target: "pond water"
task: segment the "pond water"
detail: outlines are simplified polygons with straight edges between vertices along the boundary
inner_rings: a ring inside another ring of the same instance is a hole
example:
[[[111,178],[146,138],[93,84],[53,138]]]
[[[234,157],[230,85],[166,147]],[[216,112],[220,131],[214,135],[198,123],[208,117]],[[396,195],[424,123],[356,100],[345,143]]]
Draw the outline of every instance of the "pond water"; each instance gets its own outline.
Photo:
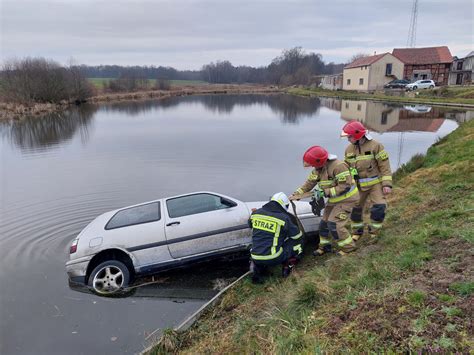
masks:
[[[43,354],[134,353],[143,349],[163,328],[175,326],[215,294],[216,284],[228,282],[246,270],[246,263],[237,262],[234,266],[210,265],[170,273],[157,284],[144,287],[127,298],[103,298],[72,290],[68,286],[65,269],[70,241],[94,218],[105,211],[149,200],[201,190],[215,191],[246,201],[266,199],[278,190],[290,193],[303,183],[309,171],[302,168],[302,154],[309,146],[319,144],[341,157],[347,142],[338,138],[344,122],[354,119],[362,120],[377,139],[384,143],[394,169],[415,154],[424,152],[434,141],[455,129],[459,123],[474,116],[472,111],[445,109],[418,105],[404,106],[372,102],[296,97],[285,95],[216,95],[179,97],[160,101],[121,103],[81,107],[64,113],[0,124],[0,354]]]

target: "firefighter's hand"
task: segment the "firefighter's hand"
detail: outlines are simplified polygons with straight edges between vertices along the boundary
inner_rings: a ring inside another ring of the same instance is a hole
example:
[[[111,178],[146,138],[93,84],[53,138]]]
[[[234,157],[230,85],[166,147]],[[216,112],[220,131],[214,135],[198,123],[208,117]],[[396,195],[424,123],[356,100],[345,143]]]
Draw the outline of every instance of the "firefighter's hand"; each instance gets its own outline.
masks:
[[[298,200],[300,195],[295,193],[294,193],[288,197],[290,201],[294,200]]]
[[[392,192],[392,188],[388,186],[384,186],[386,187],[383,187],[383,194],[386,195],[390,194]]]

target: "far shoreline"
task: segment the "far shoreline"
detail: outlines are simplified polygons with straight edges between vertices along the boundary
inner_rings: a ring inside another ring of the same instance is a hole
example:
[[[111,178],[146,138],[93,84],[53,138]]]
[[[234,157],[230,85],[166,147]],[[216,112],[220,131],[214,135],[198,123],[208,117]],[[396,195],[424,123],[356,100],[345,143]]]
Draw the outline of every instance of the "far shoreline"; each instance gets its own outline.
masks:
[[[29,105],[14,103],[0,102],[0,121],[20,120],[30,117],[40,117],[51,113],[64,111],[69,108],[83,104],[91,104],[161,100],[173,97],[196,95],[231,94],[260,94],[283,93],[291,95],[307,97],[320,97],[353,100],[367,100],[377,102],[387,102],[403,104],[418,104],[465,109],[474,109],[474,99],[453,100],[449,98],[419,97],[392,96],[379,92],[371,93],[347,91],[335,91],[320,89],[313,89],[305,87],[279,87],[272,85],[246,84],[207,84],[205,85],[179,86],[173,87],[169,90],[152,90],[118,93],[100,93],[79,104],[72,102],[50,103],[33,103]]]

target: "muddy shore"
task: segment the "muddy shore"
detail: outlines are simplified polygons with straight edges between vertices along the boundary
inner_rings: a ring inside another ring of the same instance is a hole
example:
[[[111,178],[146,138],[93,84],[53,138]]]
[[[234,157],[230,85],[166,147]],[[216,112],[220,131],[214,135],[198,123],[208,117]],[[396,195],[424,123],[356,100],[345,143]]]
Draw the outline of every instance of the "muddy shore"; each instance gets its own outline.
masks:
[[[233,85],[211,84],[210,85],[174,87],[167,91],[161,90],[154,90],[120,93],[101,93],[88,99],[87,103],[96,103],[128,101],[157,100],[180,96],[193,95],[224,94],[244,94],[267,93],[276,93],[282,91],[275,86],[253,85]],[[3,102],[0,101],[0,120],[20,120],[27,117],[36,116],[41,116],[49,113],[60,112],[76,104],[77,103],[64,101],[60,103],[33,103],[29,105],[23,104]]]

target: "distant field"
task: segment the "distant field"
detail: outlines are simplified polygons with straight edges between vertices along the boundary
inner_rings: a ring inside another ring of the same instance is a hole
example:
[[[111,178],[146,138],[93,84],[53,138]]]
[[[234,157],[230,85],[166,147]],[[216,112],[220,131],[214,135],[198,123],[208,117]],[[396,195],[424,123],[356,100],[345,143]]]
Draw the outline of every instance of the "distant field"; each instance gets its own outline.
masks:
[[[208,83],[204,81],[198,80],[170,80],[171,84],[175,86],[188,86],[207,85]],[[99,89],[103,88],[106,83],[110,80],[114,80],[116,78],[88,78],[88,79],[95,87]],[[153,79],[148,79],[149,83],[150,86],[155,84],[155,80]]]

